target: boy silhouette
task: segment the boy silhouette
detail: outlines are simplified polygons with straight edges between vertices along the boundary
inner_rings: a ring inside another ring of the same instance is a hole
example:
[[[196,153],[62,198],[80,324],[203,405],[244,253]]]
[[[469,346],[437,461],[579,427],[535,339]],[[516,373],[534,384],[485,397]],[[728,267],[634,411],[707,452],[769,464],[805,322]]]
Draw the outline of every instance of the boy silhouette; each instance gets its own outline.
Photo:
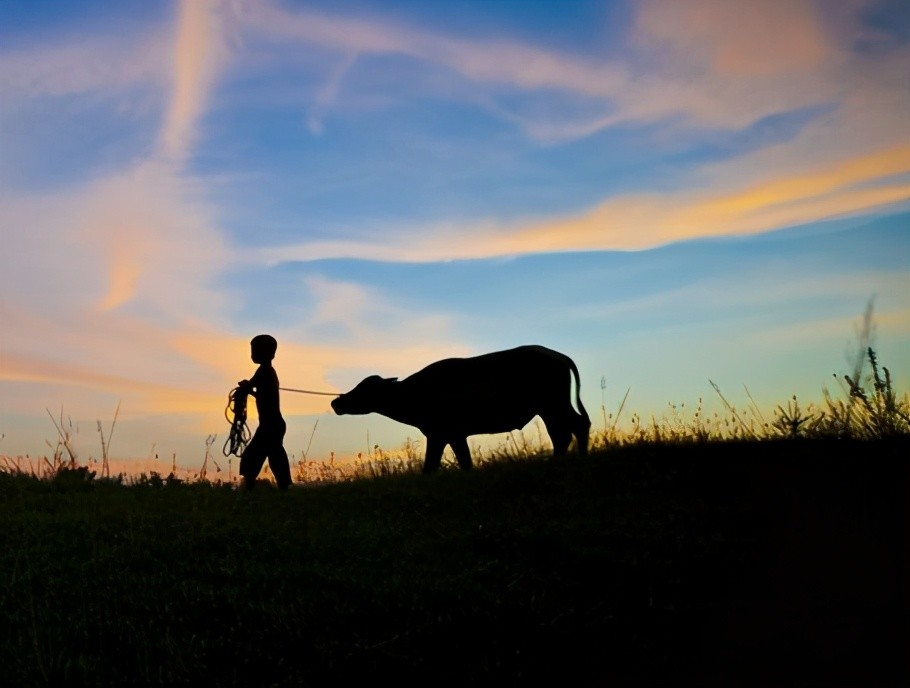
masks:
[[[243,452],[240,461],[240,470],[245,486],[248,490],[253,488],[266,458],[279,488],[285,491],[291,483],[291,477],[288,456],[283,446],[283,439],[286,432],[286,424],[280,412],[278,376],[272,365],[277,349],[277,340],[266,334],[259,334],[250,341],[252,361],[259,366],[250,380],[242,380],[237,384],[240,389],[255,397],[258,416],[258,426],[251,440]]]

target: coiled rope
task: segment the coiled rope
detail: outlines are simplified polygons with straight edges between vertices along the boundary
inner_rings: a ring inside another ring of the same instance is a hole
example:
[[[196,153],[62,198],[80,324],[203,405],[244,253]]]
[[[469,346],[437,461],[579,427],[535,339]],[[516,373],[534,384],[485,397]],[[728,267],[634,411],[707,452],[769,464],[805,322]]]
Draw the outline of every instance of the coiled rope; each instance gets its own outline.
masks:
[[[236,386],[228,395],[228,401],[225,411],[225,417],[231,426],[228,438],[223,448],[224,456],[234,455],[240,458],[251,437],[250,431],[246,421],[247,417],[247,404],[248,392]]]
[[[225,411],[225,418],[231,426],[228,438],[222,450],[225,456],[233,455],[240,457],[252,437],[247,422],[247,400],[249,392],[236,386],[228,395],[228,401]],[[278,387],[283,391],[315,395],[332,396],[338,396],[337,393]]]

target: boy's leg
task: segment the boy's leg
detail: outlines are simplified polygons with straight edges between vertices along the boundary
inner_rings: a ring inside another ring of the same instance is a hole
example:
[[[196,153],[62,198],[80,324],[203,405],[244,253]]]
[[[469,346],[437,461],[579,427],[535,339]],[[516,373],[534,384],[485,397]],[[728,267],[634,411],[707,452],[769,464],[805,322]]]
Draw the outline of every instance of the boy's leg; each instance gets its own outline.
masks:
[[[269,434],[269,443],[268,458],[270,468],[275,477],[278,487],[283,490],[288,488],[292,481],[288,456],[286,451],[283,446],[283,441],[286,430],[286,425],[283,421],[272,428]]]
[[[275,477],[277,485],[281,489],[287,489],[292,482],[288,455],[281,442],[279,441],[270,452],[268,458],[270,468]]]
[[[286,490],[291,483],[291,463],[288,459],[288,454],[284,447],[284,431],[279,431],[272,435],[269,450],[269,467],[275,477],[275,481],[282,490]]]
[[[240,464],[240,473],[244,481],[244,486],[248,489],[252,489],[259,474],[266,458],[266,442],[258,428],[253,437],[245,449],[241,457]]]

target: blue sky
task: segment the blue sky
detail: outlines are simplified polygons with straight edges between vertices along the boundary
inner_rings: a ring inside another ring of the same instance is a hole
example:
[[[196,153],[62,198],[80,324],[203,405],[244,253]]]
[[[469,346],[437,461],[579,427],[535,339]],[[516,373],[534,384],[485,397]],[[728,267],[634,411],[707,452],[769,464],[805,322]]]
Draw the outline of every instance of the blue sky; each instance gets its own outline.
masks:
[[[904,392],[910,372],[910,11],[900,2],[662,0],[587,2],[306,2],[233,0],[188,2],[5,2],[0,4],[0,430],[0,456],[43,455],[56,434],[47,411],[74,419],[82,458],[101,453],[95,425],[121,407],[111,451],[124,461],[173,453],[188,466],[201,461],[207,434],[227,435],[222,409],[229,388],[252,372],[247,342],[266,331],[280,340],[276,364],[283,386],[343,392],[369,373],[403,377],[435,359],[536,343],[553,346],[577,359],[584,399],[595,420],[630,390],[628,406],[645,417],[666,413],[669,403],[719,403],[708,379],[743,406],[748,392],[768,411],[794,394],[816,401],[834,373],[846,372],[855,329],[869,300],[874,299],[878,350]],[[394,450],[417,431],[377,417],[334,417],[325,398],[287,395],[282,398],[289,425],[286,447],[297,456],[311,443],[310,458],[349,457],[375,442]]]

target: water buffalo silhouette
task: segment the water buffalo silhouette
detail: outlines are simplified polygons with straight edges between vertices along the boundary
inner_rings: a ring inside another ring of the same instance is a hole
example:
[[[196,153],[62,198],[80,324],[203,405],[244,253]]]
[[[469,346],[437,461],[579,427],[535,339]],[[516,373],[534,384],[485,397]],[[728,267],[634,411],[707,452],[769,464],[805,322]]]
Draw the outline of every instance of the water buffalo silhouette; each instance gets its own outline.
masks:
[[[366,378],[350,391],[335,398],[330,404],[337,415],[378,413],[399,422],[416,427],[426,436],[426,452],[423,472],[428,473],[438,470],[446,444],[450,445],[461,468],[467,470],[473,466],[467,436],[505,432],[522,428],[536,416],[540,416],[552,441],[554,458],[565,455],[574,434],[579,455],[586,455],[591,423],[580,397],[579,373],[573,360],[564,354],[538,345],[528,345],[467,358],[450,358],[435,362],[402,380],[374,375]],[[576,390],[573,409],[571,387],[573,376]]]

